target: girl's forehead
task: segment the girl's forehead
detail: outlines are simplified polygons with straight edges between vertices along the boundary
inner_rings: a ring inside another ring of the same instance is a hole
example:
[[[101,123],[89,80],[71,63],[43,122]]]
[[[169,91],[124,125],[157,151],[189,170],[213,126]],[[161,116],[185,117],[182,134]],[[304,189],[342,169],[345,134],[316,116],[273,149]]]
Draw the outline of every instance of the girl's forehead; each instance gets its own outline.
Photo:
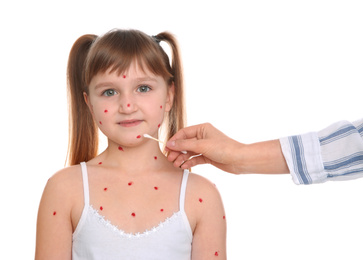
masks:
[[[143,81],[145,80],[150,81],[154,81],[159,82],[164,81],[162,77],[160,75],[156,75],[149,70],[145,66],[141,67],[142,66],[137,65],[137,63],[133,63],[124,71],[120,71],[112,67],[108,69],[104,72],[100,72],[93,77],[90,85],[95,85],[101,83],[99,82],[108,81],[119,81],[128,80],[126,81],[132,80]]]
[[[131,63],[129,67],[122,71],[118,68],[112,67],[107,70],[106,70],[105,74],[109,75],[113,75],[120,76],[124,78],[129,77],[137,77],[135,78],[144,77],[151,77],[155,78],[160,76],[156,75],[149,70],[148,67],[143,64],[140,64],[136,61],[131,62]]]

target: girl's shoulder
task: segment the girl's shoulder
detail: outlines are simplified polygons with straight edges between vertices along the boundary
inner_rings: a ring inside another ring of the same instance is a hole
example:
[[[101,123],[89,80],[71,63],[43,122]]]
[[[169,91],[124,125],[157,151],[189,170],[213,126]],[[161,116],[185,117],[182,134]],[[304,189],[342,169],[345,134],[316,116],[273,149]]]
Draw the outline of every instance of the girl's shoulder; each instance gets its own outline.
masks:
[[[82,176],[81,169],[80,165],[73,165],[75,166],[70,166],[62,169],[57,172],[50,177],[48,181],[47,186],[52,186],[52,188],[62,189],[66,189],[68,190],[74,187],[74,185],[78,183],[82,183]]]
[[[222,217],[224,216],[224,209],[222,199],[216,185],[206,178],[194,173],[190,173],[189,175],[187,188],[186,193],[186,211],[195,216],[195,223],[190,223],[195,225],[201,221],[202,216],[208,216],[208,214],[216,214]]]
[[[60,170],[51,176],[48,181],[44,189],[42,200],[47,206],[52,206],[65,207],[70,208],[73,203],[73,200],[79,196],[75,196],[83,190],[83,182],[82,178],[81,169],[79,165],[75,165]]]
[[[73,220],[77,220],[80,211],[81,211],[83,195],[82,194],[82,176],[80,166],[73,166],[61,170],[54,174],[48,181],[45,187],[39,206],[37,226],[37,244],[36,255],[41,256],[54,254],[54,252],[59,252],[60,255],[70,255],[70,248],[73,230],[75,225]]]
[[[195,173],[189,173],[188,181],[188,185],[187,187],[188,191],[194,194],[203,194],[206,196],[213,196],[218,195],[219,197],[219,193],[217,188],[215,184],[213,183],[208,179],[202,176]]]
[[[200,175],[194,174],[190,174],[190,178],[188,178],[188,184],[187,188],[185,209],[193,234],[193,239],[192,258],[210,259],[210,256],[220,256],[219,259],[226,259],[226,224],[224,206],[220,195],[215,184]]]

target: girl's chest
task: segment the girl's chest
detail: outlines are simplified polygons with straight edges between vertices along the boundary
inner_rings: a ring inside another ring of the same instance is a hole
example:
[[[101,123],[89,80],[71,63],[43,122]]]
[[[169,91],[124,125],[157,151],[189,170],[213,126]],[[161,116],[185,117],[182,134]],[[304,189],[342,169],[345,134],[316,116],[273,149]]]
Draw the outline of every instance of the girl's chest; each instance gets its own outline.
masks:
[[[89,201],[90,205],[97,213],[114,226],[116,226],[127,233],[140,233],[153,228],[164,222],[175,214],[184,209],[180,209],[180,204],[185,204],[180,201],[185,199],[185,195],[181,197],[180,182],[166,180],[155,178],[132,178],[128,178],[101,180],[97,178],[89,178]],[[75,231],[85,205],[79,201],[75,205],[72,219],[73,229]],[[193,231],[194,230],[196,221],[193,212],[189,210],[187,217]]]

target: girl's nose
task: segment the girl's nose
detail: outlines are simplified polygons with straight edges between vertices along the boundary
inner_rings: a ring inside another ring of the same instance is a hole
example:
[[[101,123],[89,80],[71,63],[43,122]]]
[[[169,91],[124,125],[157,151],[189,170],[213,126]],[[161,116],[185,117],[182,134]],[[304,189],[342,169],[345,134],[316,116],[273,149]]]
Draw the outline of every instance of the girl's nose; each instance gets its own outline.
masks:
[[[120,105],[119,109],[121,113],[131,113],[137,110],[137,106],[134,100],[130,97],[125,97],[120,99]]]

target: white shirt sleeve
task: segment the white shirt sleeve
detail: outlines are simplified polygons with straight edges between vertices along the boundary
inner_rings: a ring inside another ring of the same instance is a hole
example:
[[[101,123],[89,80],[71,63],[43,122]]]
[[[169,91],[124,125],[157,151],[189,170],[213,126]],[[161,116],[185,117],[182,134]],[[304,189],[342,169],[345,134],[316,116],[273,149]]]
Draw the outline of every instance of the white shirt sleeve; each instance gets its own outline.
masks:
[[[355,122],[340,121],[318,132],[314,132],[301,135],[285,137],[280,139],[281,147],[293,180],[297,184],[310,184],[321,183],[330,180],[348,180],[363,177],[363,118]]]

